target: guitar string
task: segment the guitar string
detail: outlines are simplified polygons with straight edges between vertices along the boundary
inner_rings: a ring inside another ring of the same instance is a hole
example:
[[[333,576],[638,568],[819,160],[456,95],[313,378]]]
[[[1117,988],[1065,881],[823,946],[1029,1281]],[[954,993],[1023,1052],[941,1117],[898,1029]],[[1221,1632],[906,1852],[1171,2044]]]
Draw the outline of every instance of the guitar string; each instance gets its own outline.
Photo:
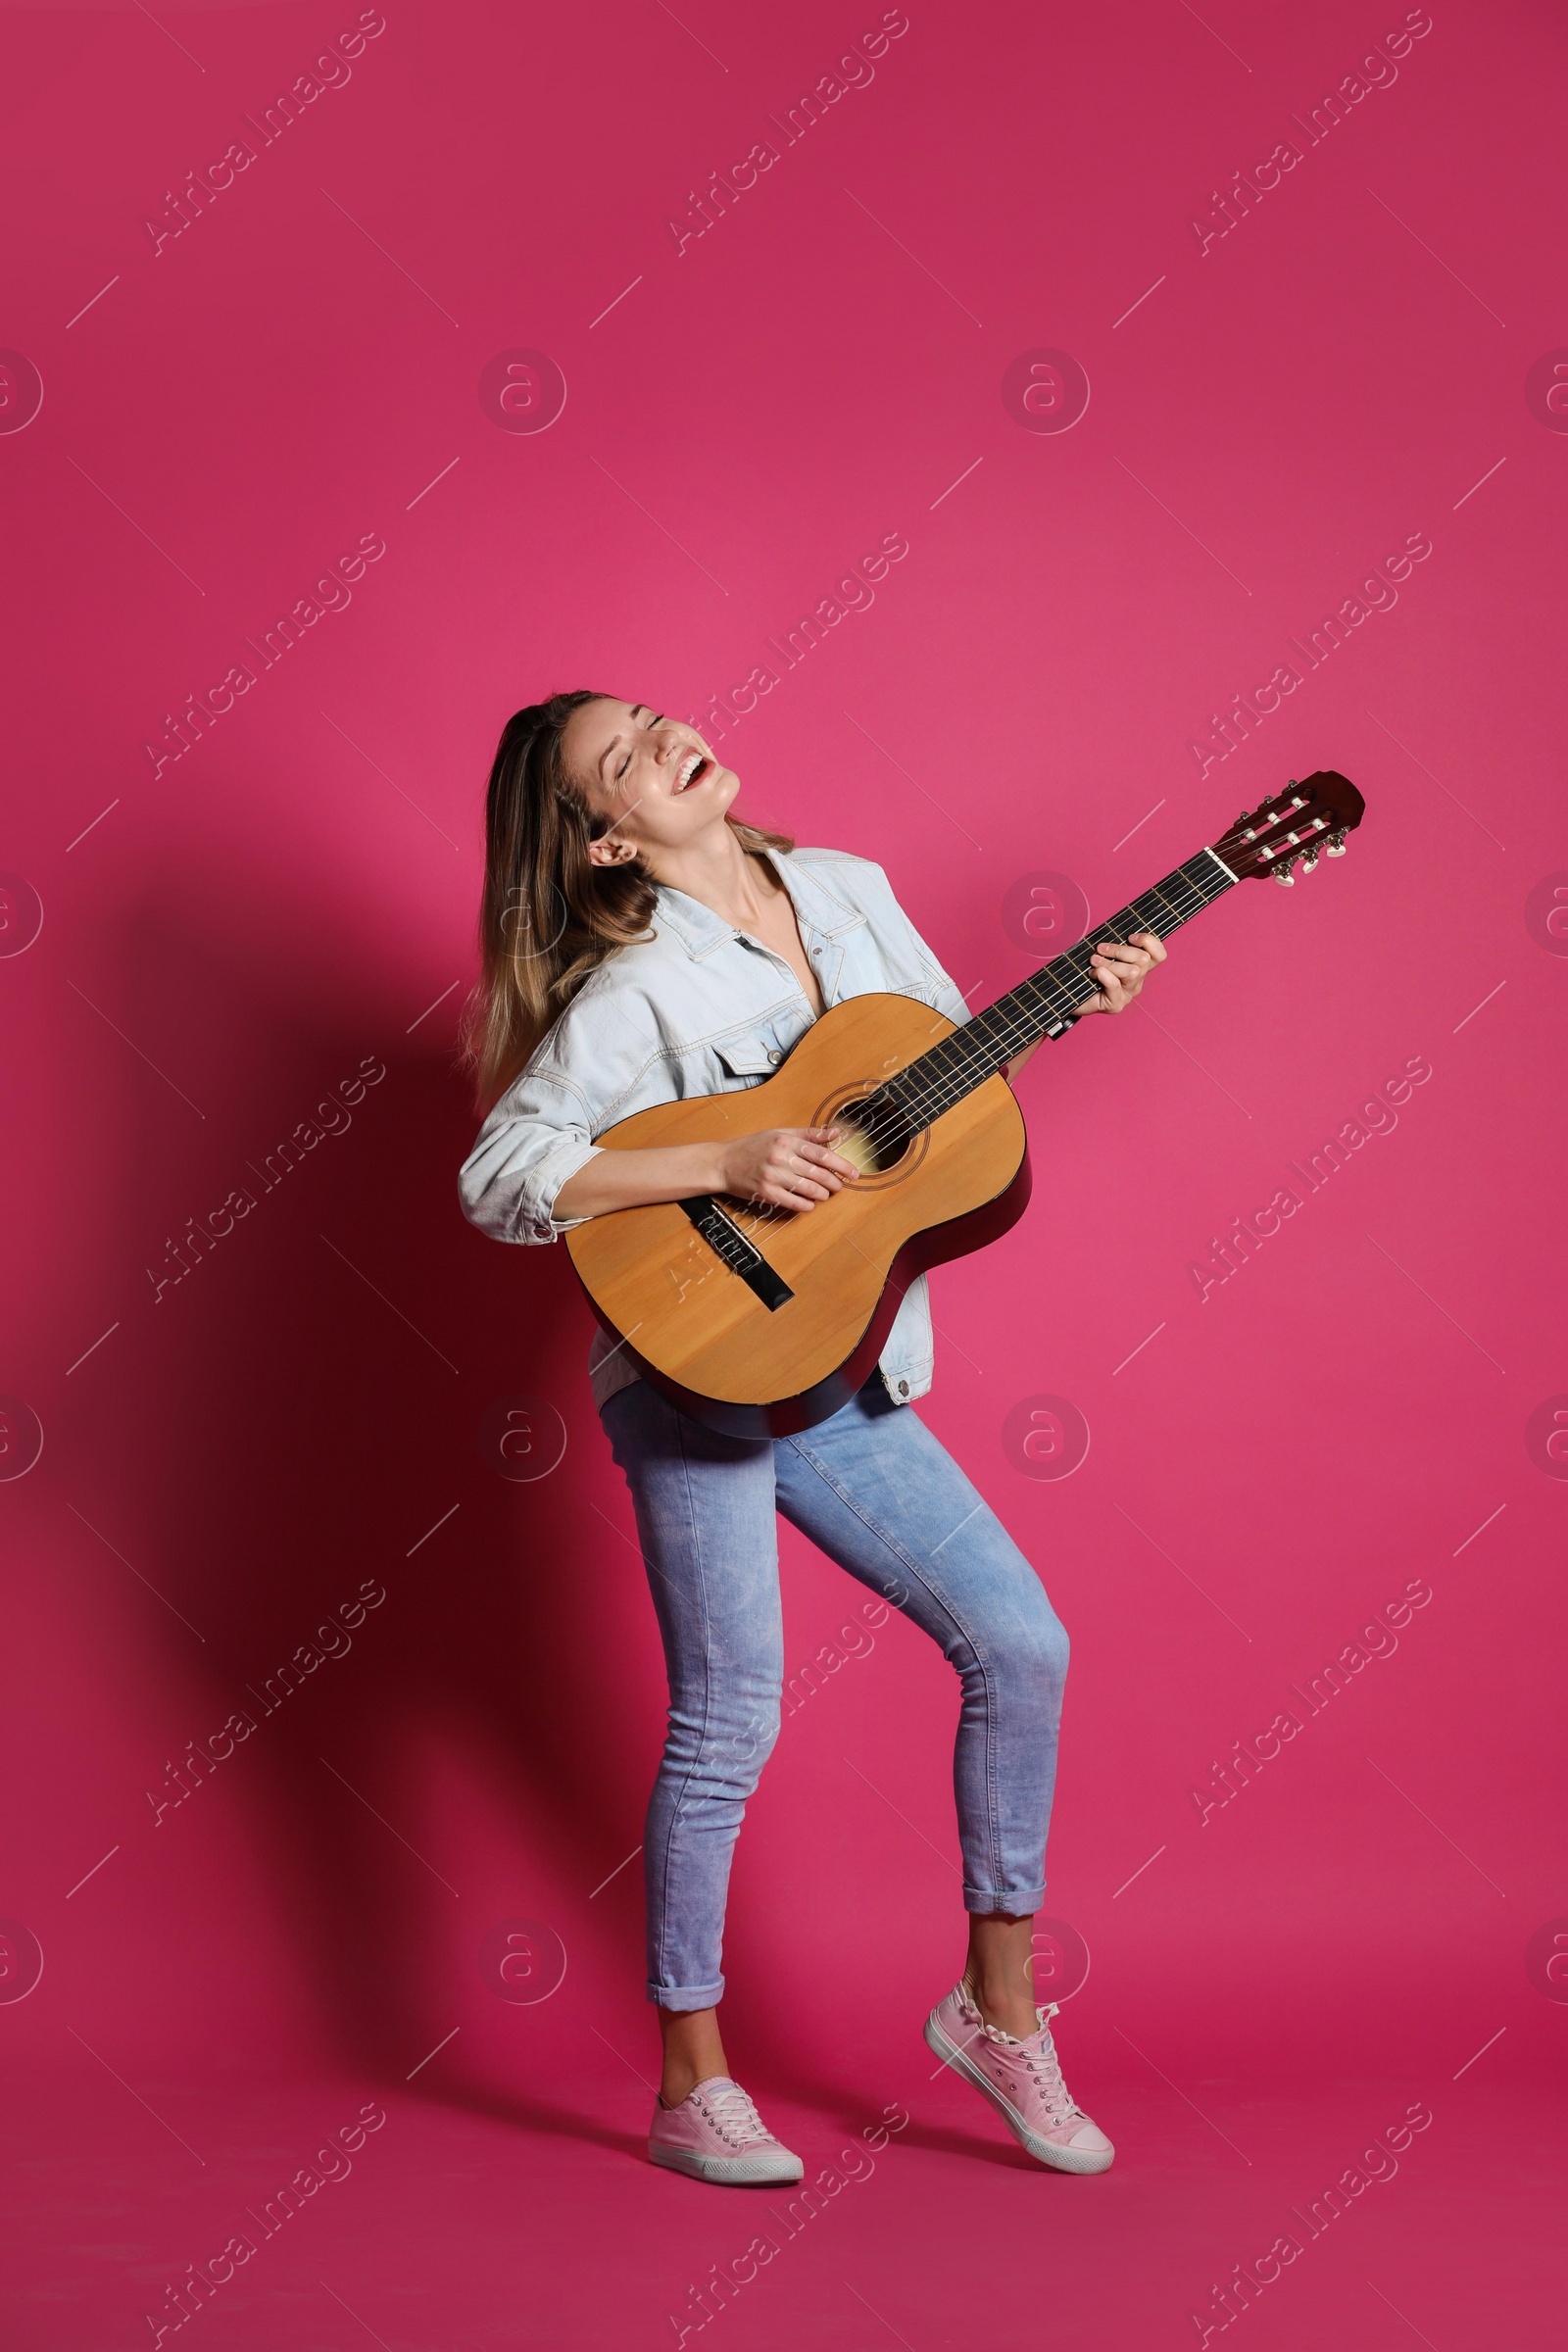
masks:
[[[1050,975],[1066,967],[1095,994],[1091,970],[1073,961],[1091,948],[1087,936],[908,1065],[876,1091],[889,1102],[888,1112],[867,1122],[859,1131],[873,1151],[904,1133],[906,1145],[912,1139],[907,1123],[912,1115],[917,1135],[1049,1029],[1052,1019],[1070,1011],[1079,999]],[[1133,929],[1151,930],[1162,939],[1218,900],[1241,879],[1215,850],[1205,848],[1092,931],[1121,945]],[[1004,1004],[1012,1002],[1022,1010],[1022,1029],[1009,1013],[999,1036],[991,1027]],[[916,1077],[913,1095],[902,1100],[897,1089],[923,1068],[937,1073],[938,1083]],[[1167,926],[1141,910],[1151,901],[1171,916]],[[941,1066],[950,1050],[956,1050],[956,1066],[950,1074]],[[989,1069],[983,1068],[1001,1043],[1004,1048]],[[975,1053],[977,1038],[986,1040],[983,1052]],[[1198,866],[1201,881],[1187,870]],[[1231,846],[1228,832],[1220,847]]]
[[[1156,901],[1172,914],[1171,931],[1212,903],[1239,879],[1216,851],[1204,849],[1131,904],[1097,929],[1107,934],[1139,928],[1154,930],[1161,938],[1170,934],[1160,930],[1157,921],[1145,916],[1141,910],[1148,902]],[[1052,986],[1049,975],[1064,963],[1074,969],[1079,980],[1090,980],[1090,974],[1072,962],[1089,945],[1087,938],[979,1016],[888,1082],[891,1094],[902,1079],[924,1066],[941,1069],[940,1059],[951,1047],[956,1050],[959,1063],[975,1060],[964,1042],[987,1034],[987,1024],[992,1021],[1002,1005],[1011,1000],[1021,1002],[1033,991],[1047,991],[1037,1004],[1029,1007],[1024,1034],[1010,1041],[994,1067],[999,1067],[1033,1035],[1040,1035],[1040,1025],[1033,1015],[1043,1006],[1046,1012],[1046,1026],[1055,1014],[1067,1012],[1078,1000],[1058,989],[1057,1002],[1047,1002]],[[945,1102],[939,1092],[930,1098],[938,1106],[933,1114],[937,1116],[980,1081],[972,1079]],[[1179,884],[1181,888],[1175,895],[1192,899],[1193,905],[1172,907],[1163,893]],[[1312,812],[1313,830],[1328,830],[1327,822],[1319,812]],[[1295,808],[1275,812],[1275,821],[1294,813],[1300,824],[1299,804]],[[1238,860],[1246,854],[1245,842],[1231,849]],[[1199,882],[1187,869],[1196,866],[1202,880]],[[1231,846],[1231,835],[1221,837],[1225,846]],[[1123,923],[1123,916],[1135,917],[1134,923]],[[1212,856],[1214,865],[1200,862]],[[1216,871],[1224,877],[1216,883],[1214,878]],[[1010,1016],[1006,1026],[1011,1032]]]
[[[1072,962],[1089,945],[1086,939],[889,1080],[886,1091],[892,1106],[883,1117],[867,1122],[861,1131],[873,1148],[896,1139],[911,1114],[923,1129],[974,1089],[1043,1030],[1054,1017],[1085,1000],[1047,976],[1065,964],[1093,988],[1090,973]],[[1206,897],[1187,876],[1181,896],[1192,904],[1174,906],[1164,893],[1172,875],[1095,929],[1107,937],[1137,929],[1151,929],[1162,938],[1216,900],[1230,880]],[[1023,1009],[1022,1022],[1008,1014],[999,1032],[994,1026],[999,1010],[1009,999]],[[1156,901],[1172,918],[1162,929],[1156,916],[1146,917],[1140,909],[1148,901]],[[901,1092],[901,1085],[924,1068],[933,1076],[917,1077],[912,1092]],[[942,1065],[951,1053],[956,1054],[956,1067],[950,1072]]]
[[[949,1048],[977,1036],[985,1037],[1002,1004],[1037,992],[1040,1001],[1027,1008],[1025,1027],[1034,1028],[1034,1013],[1044,1009],[1048,1020],[1055,1013],[1065,1011],[1073,1003],[1082,1001],[1050,981],[1049,975],[1062,963],[1072,965],[1072,958],[1083,954],[1090,944],[1087,937],[969,1023],[965,1024],[919,1060],[926,1062]],[[1173,906],[1163,894],[1164,885],[1155,886],[1094,929],[1114,939],[1118,932],[1128,935],[1135,929],[1149,929],[1163,937],[1215,899],[1217,892],[1206,898],[1185,875],[1186,895],[1194,902],[1188,906]],[[1144,904],[1156,900],[1172,917],[1167,930],[1159,930],[1157,916],[1143,913]],[[1090,971],[1073,966],[1077,980],[1089,982],[1093,993],[1094,985]],[[1045,1002],[1054,985],[1060,999],[1055,1004]],[[1009,1016],[1004,1025],[1004,1032],[1009,1034],[1016,1025]],[[1009,1052],[1018,1050],[1015,1044],[1009,1044]],[[907,1068],[919,1068],[919,1061]],[[1125,915],[1134,919],[1124,923]]]
[[[1065,965],[1087,983],[1091,973],[1072,961],[1089,947],[1088,937],[893,1077],[886,1089],[894,1106],[884,1119],[869,1121],[861,1131],[873,1147],[896,1138],[907,1112],[917,1117],[923,1129],[996,1071],[1057,1015],[1081,1001],[1049,975]],[[1207,893],[1182,866],[1095,929],[1096,934],[1112,938],[1135,929],[1150,929],[1162,938],[1210,905],[1233,884],[1228,872]],[[1005,1016],[1002,1033],[991,1028],[1002,1005],[1011,1002],[1020,1005],[1032,995],[1036,1001],[1024,1010],[1022,1029],[1012,1015]],[[913,1095],[902,1100],[896,1090],[923,1067],[935,1073],[937,1084],[917,1078]],[[1141,909],[1152,900],[1172,917],[1163,930],[1156,915],[1146,917]],[[957,1067],[949,1073],[940,1059],[956,1048]],[[990,1071],[976,1066],[991,1057],[1000,1044],[1004,1049]],[[980,1054],[973,1050],[980,1039],[986,1041]],[[1034,1016],[1044,1011],[1044,1024]]]
[[[917,1135],[1000,1069],[1019,1051],[1048,1032],[1054,1018],[1070,1013],[1075,1004],[1086,1002],[1051,976],[1065,967],[1097,994],[1090,969],[1074,962],[1090,946],[1086,937],[873,1091],[889,1104],[887,1112],[867,1122],[859,1131],[873,1150],[904,1137],[905,1147],[912,1139],[908,1119],[917,1121],[912,1132]],[[1214,903],[1241,879],[1219,854],[1228,847],[1236,857],[1250,853],[1246,838],[1234,847],[1228,831],[1217,849],[1203,849],[1094,930],[1121,945],[1132,929],[1152,930],[1161,940]],[[1292,814],[1302,824],[1301,802],[1288,808],[1254,811],[1250,821],[1260,831]],[[1010,1002],[1022,1009],[1021,1034],[1013,1014],[1005,1015],[1000,1036],[991,1028],[1003,1006]],[[1152,900],[1172,917],[1167,927],[1141,910]],[[1329,822],[1316,810],[1312,831],[1330,831]],[[913,1076],[915,1088],[906,1101],[897,1090]],[[956,1068],[946,1073],[942,1059],[955,1049]],[[923,1069],[937,1073],[937,1083],[914,1076]],[[1004,1052],[985,1068],[1000,1043]],[[983,1052],[974,1051],[978,1039],[986,1040]],[[1187,871],[1197,865],[1202,882]]]
[[[1058,987],[1056,1003],[1048,1002],[1053,986],[1049,974],[1065,964],[1086,982],[1091,974],[1073,962],[1089,945],[1088,938],[964,1027],[888,1081],[888,1092],[897,1107],[929,1113],[923,1123],[927,1124],[983,1080],[969,1074],[978,1060],[968,1046],[977,1034],[985,1036],[1001,1005],[1010,1000],[1021,1004],[1034,993],[1038,1001],[1027,1009],[1023,1034],[1013,1038],[1014,1025],[1009,1015],[1005,1025],[1006,1044],[989,1076],[1043,1028],[1035,1015],[1044,1008],[1047,1027],[1053,1015],[1068,1011],[1076,1000]],[[1211,904],[1240,879],[1216,851],[1204,849],[1097,929],[1110,935],[1135,928],[1152,929],[1163,937]],[[956,1051],[959,1066],[957,1089],[921,1091],[919,1080],[910,1102],[900,1105],[897,1090],[900,1082],[923,1066],[940,1071],[950,1048]],[[1292,809],[1276,811],[1268,821],[1279,821],[1287,814],[1296,815],[1298,825],[1309,821],[1314,831],[1328,831],[1328,820],[1315,810],[1309,819],[1301,818],[1299,802]],[[1144,916],[1142,909],[1152,900],[1164,906],[1173,918],[1167,930],[1161,930],[1156,919]],[[1238,859],[1247,853],[1245,843],[1233,847],[1228,832],[1221,841]],[[1193,904],[1172,906],[1165,894],[1168,888],[1178,900],[1189,899]],[[1135,917],[1134,923],[1123,923],[1124,915]],[[1200,882],[1188,868],[1197,867]],[[1201,861],[1212,858],[1212,865]]]
[[[982,1084],[1040,1032],[1033,1021],[1024,1030],[1004,1032],[989,1039],[989,1050],[981,1055],[970,1055],[965,1066],[933,1080],[923,1080],[916,1092],[888,1086],[878,1114],[858,1124],[860,1134],[874,1154],[891,1146],[899,1156],[916,1134],[925,1131],[951,1107]]]

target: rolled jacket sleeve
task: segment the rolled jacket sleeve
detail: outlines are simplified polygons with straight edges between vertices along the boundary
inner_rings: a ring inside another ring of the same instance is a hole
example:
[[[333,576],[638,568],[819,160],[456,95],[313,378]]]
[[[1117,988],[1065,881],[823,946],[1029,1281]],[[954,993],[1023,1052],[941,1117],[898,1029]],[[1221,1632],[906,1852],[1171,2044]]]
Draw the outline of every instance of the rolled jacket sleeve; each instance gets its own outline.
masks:
[[[494,1239],[520,1244],[549,1244],[587,1219],[558,1219],[554,1212],[556,1198],[568,1179],[600,1150],[591,1137],[591,1111],[579,1092],[544,1070],[528,1069],[498,1099],[459,1175],[460,1198],[466,1217]]]

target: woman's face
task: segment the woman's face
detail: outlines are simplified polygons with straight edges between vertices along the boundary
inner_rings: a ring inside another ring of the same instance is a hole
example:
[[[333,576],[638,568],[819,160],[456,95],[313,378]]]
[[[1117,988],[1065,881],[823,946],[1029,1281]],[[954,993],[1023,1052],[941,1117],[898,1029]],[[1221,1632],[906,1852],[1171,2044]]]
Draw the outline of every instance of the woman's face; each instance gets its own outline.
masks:
[[[645,706],[603,698],[581,706],[569,717],[562,740],[565,767],[592,811],[610,819],[610,829],[590,845],[590,856],[595,863],[615,864],[639,853],[656,872],[662,853],[686,848],[708,828],[719,823],[738,791],[738,776],[714,759],[693,726],[654,712]]]

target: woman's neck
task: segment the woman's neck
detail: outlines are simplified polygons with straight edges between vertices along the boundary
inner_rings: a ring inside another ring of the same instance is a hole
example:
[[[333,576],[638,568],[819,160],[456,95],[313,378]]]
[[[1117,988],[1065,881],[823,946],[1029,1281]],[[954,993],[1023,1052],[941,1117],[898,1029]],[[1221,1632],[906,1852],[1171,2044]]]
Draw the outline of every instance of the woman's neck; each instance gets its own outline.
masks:
[[[751,929],[781,887],[763,857],[748,855],[732,828],[721,819],[711,833],[676,852],[661,852],[657,864],[643,853],[657,882],[681,891],[740,929]]]

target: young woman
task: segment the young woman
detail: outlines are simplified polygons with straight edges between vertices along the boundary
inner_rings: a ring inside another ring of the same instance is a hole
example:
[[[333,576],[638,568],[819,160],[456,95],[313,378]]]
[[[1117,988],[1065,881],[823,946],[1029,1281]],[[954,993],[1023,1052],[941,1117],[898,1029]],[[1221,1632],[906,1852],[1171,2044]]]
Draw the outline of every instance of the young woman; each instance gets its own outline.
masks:
[[[1067,1641],[1033,1568],[909,1403],[931,1386],[933,1339],[923,1275],[907,1290],[873,1377],[837,1414],[793,1438],[737,1441],[701,1426],[659,1395],[601,1332],[589,1353],[592,1388],[614,1457],[628,1481],[669,1674],[668,1732],[645,1825],[648,1995],[659,2007],[664,2069],[649,2140],[652,2161],[710,2182],[793,2181],[804,2172],[730,2075],[718,2026],[721,1937],[731,1855],[743,1813],[778,1732],[783,1657],[775,1513],[781,1512],[851,1575],[892,1602],[942,1646],[961,1686],[954,1770],[969,1938],[965,1973],[926,2021],[928,2046],[986,2097],[1036,2160],[1068,2173],[1102,2172],[1112,2144],[1072,2101],[1031,1978],[1032,1917],[1041,1902]],[[469,1053],[487,1117],[459,1181],[465,1212],[498,1240],[545,1244],[593,1215],[712,1192],[808,1215],[858,1174],[825,1128],[771,1130],[721,1145],[605,1152],[594,1137],[647,1104],[746,1087],[767,1076],[826,1006],[870,990],[909,994],[962,1023],[969,1008],[899,906],[881,866],[846,853],[806,849],[729,816],[739,782],[688,725],[610,696],[578,691],[519,710],[504,728],[488,786],[481,981],[470,1010]],[[1166,949],[1149,933],[1098,947],[1086,1013],[1122,1011]]]

